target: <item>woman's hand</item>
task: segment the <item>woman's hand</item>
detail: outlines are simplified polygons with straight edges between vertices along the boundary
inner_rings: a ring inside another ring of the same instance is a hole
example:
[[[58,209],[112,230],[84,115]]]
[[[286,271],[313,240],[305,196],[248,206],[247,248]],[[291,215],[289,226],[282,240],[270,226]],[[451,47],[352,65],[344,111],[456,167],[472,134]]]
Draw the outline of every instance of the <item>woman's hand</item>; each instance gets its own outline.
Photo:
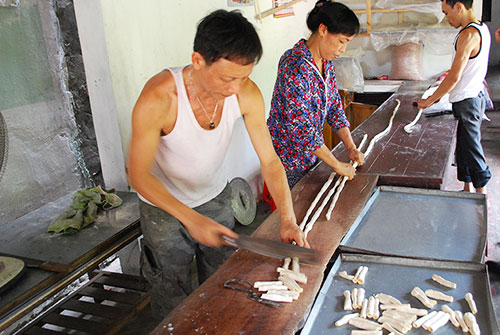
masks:
[[[358,166],[362,166],[364,162],[364,154],[356,148],[352,148],[347,150],[348,156],[351,161],[359,163],[358,164]]]
[[[335,165],[334,169],[336,173],[342,176],[347,176],[348,178],[348,180],[352,180],[354,178],[355,174],[355,169],[351,164],[342,162],[339,161],[338,164]]]

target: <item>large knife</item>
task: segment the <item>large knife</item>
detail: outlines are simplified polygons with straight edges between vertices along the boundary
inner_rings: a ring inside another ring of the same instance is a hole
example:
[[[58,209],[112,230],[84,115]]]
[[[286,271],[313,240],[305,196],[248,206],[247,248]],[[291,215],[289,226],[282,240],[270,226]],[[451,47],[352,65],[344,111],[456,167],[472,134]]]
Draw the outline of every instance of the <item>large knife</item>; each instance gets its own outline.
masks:
[[[74,268],[73,266],[63,263],[51,261],[45,261],[26,257],[15,255],[8,254],[6,253],[0,252],[0,256],[15,258],[20,260],[24,262],[27,267],[34,268],[38,268],[42,270],[61,273],[67,273],[71,272]]]
[[[281,242],[241,235],[236,239],[223,235],[223,240],[228,244],[234,247],[239,248],[256,253],[267,256],[283,259],[287,257],[299,257],[300,262],[310,264],[319,264],[319,254],[317,250],[305,248]]]

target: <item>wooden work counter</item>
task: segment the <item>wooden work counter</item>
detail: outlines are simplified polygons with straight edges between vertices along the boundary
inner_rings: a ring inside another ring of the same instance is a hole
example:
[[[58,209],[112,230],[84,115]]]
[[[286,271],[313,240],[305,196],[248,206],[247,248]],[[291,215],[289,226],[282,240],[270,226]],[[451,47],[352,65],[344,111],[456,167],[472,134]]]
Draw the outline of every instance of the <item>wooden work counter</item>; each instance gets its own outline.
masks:
[[[278,275],[275,269],[283,263],[279,260],[240,250],[236,251],[213,275],[190,295],[184,302],[168,315],[154,331],[153,334],[241,334],[293,334],[302,327],[321,285],[326,266],[337,248],[342,238],[359,215],[377,182],[377,176],[361,175],[349,183],[340,196],[331,220],[327,221],[323,214],[319,219],[307,238],[312,248],[321,250],[321,262],[318,266],[302,265],[300,270],[308,277],[308,284],[300,284],[304,289],[299,299],[282,307],[270,307],[248,299],[246,293],[223,288],[224,281],[233,278],[244,279],[248,281],[277,280]],[[321,188],[330,173],[325,171],[307,175],[294,189],[292,193],[298,220],[302,219],[313,198]],[[279,214],[275,212],[262,223],[253,236],[279,240]]]
[[[363,166],[358,168],[357,173],[379,175],[379,183],[383,185],[438,189],[443,185],[443,181],[450,177],[451,165],[454,153],[457,122],[451,114],[429,117],[422,115],[410,134],[404,132],[404,126],[413,121],[418,112],[418,108],[412,103],[420,97],[422,93],[411,93],[403,94],[397,93],[392,96],[352,132],[354,143],[359,144],[363,135],[368,133],[368,142],[374,136],[385,129],[396,105],[396,99],[400,100],[401,104],[393,122],[391,131],[376,144]],[[343,146],[336,146],[333,151],[334,155],[342,161],[348,160]]]
[[[348,182],[340,196],[330,221],[326,220],[324,210],[308,237],[311,247],[321,251],[321,263],[315,266],[301,265],[301,271],[308,277],[308,284],[300,284],[304,289],[297,301],[286,303],[284,308],[267,306],[249,299],[246,293],[229,289],[223,287],[224,282],[235,277],[252,282],[278,279],[276,269],[283,261],[240,250],[236,252],[219,268],[217,272],[192,293],[157,326],[152,334],[286,334],[293,335],[304,325],[323,280],[325,270],[345,234],[360,214],[378,182],[391,185],[438,188],[443,181],[453,146],[457,122],[449,115],[429,118],[422,116],[412,135],[405,133],[403,127],[413,120],[418,111],[412,102],[420,97],[424,88],[418,86],[414,93],[395,94],[353,132],[354,143],[359,143],[364,133],[368,134],[368,140],[386,128],[397,98],[402,102],[391,131],[377,143],[364,166],[360,168],[354,180]],[[294,187],[292,194],[297,221],[301,221],[314,198],[330,175],[331,169],[321,163]],[[266,219],[252,236],[279,240],[279,215],[275,212]],[[343,147],[336,146],[334,154],[343,161],[347,161]]]

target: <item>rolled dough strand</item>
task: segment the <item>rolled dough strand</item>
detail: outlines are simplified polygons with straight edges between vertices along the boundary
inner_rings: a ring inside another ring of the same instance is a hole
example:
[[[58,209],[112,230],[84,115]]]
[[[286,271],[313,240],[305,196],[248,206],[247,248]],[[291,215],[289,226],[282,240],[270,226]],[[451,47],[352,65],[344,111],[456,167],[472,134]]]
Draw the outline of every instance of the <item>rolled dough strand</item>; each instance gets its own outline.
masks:
[[[330,220],[331,216],[331,213],[343,189],[347,180],[347,176],[343,176],[339,187],[338,187],[336,192],[327,211],[326,216],[327,220]],[[365,134],[359,146],[358,145],[358,150],[362,148],[363,147],[365,143],[367,138],[367,134]],[[359,163],[355,162],[351,165],[353,165],[354,169],[356,169]]]
[[[389,119],[389,123],[386,129],[374,136],[370,142],[368,147],[364,154],[366,159],[371,152],[376,142],[389,133],[392,126],[393,120],[398,110],[401,103],[399,99],[396,99],[396,106],[393,111],[391,118]]]
[[[410,133],[412,132],[412,128],[418,121],[423,111],[423,109],[419,109],[419,110],[414,120],[410,123],[404,126],[404,130],[406,133]]]
[[[304,232],[306,239],[308,234],[312,229],[316,221],[319,217],[322,211],[326,205],[333,194],[336,190],[343,179],[339,177],[334,185],[327,194],[323,200],[321,204],[314,214],[310,221],[305,226]],[[367,134],[365,134],[362,139],[358,147],[358,148],[362,148],[363,147],[367,139]],[[302,222],[300,228],[301,227],[304,222]]]
[[[306,226],[304,230],[305,238],[312,229],[316,221],[319,217],[322,211],[328,202],[333,193],[335,192],[342,179],[343,178],[338,178],[335,184],[334,185],[327,194],[309,222]]]
[[[314,208],[323,194],[328,188],[332,182],[337,173],[333,172],[332,172],[329,177],[328,179],[318,193],[310,206],[307,211],[302,221],[299,226],[299,227],[302,231],[306,225],[308,219]]]

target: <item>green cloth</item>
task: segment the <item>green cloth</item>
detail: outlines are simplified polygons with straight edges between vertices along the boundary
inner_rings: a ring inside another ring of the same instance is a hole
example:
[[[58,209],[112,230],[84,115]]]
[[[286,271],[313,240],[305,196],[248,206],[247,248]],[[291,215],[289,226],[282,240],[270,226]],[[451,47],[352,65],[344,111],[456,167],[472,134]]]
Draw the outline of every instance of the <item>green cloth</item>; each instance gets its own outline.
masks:
[[[94,222],[96,218],[99,209],[105,210],[117,207],[121,205],[122,201],[118,195],[116,195],[114,189],[108,190],[103,189],[101,186],[91,188],[81,189],[75,192],[72,196],[72,202],[67,210],[53,221],[49,227],[47,232],[52,232],[66,234],[71,234],[75,233]]]

